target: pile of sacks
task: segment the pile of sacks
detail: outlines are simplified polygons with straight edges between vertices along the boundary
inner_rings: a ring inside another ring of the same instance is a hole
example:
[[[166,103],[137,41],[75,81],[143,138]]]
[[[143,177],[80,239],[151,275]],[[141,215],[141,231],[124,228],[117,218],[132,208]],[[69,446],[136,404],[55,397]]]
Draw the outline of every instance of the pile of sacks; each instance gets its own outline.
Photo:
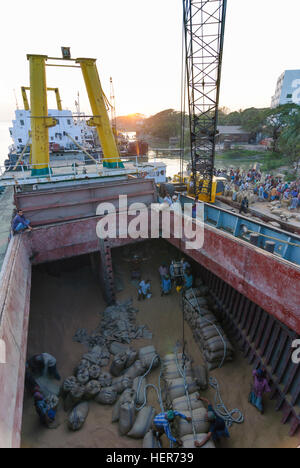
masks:
[[[204,366],[198,366],[194,370],[191,360],[184,360],[186,381],[192,411],[192,415],[186,394],[185,383],[181,373],[183,365],[183,354],[169,354],[163,360],[163,377],[166,383],[167,397],[166,406],[183,414],[188,417],[192,417],[194,423],[188,422],[181,418],[176,418],[172,427],[172,431],[176,437],[182,440],[184,449],[194,448],[195,439],[193,429],[193,423],[197,435],[196,440],[200,443],[206,438],[209,431],[209,423],[205,421],[207,411],[204,407],[203,403],[197,398],[200,397],[199,390],[206,390],[208,386],[208,379],[207,372]],[[215,448],[214,442],[210,441],[203,448]]]
[[[193,332],[194,338],[199,345],[207,364],[208,369],[211,370],[218,368],[223,363],[233,360],[234,350],[226,335],[216,317],[212,311],[213,309],[212,303],[208,295],[208,289],[197,280],[199,287],[186,291],[184,301],[184,315]]]
[[[134,340],[139,338],[152,339],[152,334],[145,325],[138,325],[136,317],[138,312],[138,310],[133,307],[132,299],[106,308],[103,314],[100,324],[90,336],[86,329],[79,329],[72,340],[86,345],[90,350],[96,346],[105,346],[109,347],[113,341],[129,344]]]
[[[61,393],[64,400],[64,410],[70,412],[68,423],[69,428],[75,431],[81,429],[89,413],[89,406],[88,402],[92,400],[101,405],[115,405],[113,418],[114,422],[120,421],[120,432],[123,436],[133,428],[135,421],[135,404],[142,404],[144,400],[145,379],[139,386],[139,377],[145,374],[152,363],[152,369],[159,365],[160,360],[153,345],[136,350],[119,342],[112,342],[108,350],[107,345],[93,347],[89,352],[83,355],[72,376],[68,377],[63,383]],[[141,424],[146,413],[143,409],[137,419],[137,426],[140,431],[134,430],[132,437],[137,437],[141,432]],[[129,394],[131,405],[128,405],[128,398]],[[129,431],[125,429],[131,424]],[[127,406],[122,409],[123,403]],[[119,418],[119,413],[123,416]]]
[[[297,220],[295,221],[300,221],[300,217],[299,213],[290,211],[288,211],[288,209],[291,203],[291,202],[290,198],[289,200],[284,200],[271,202],[268,206],[269,209],[271,214],[279,217],[283,221],[289,221],[293,219]]]

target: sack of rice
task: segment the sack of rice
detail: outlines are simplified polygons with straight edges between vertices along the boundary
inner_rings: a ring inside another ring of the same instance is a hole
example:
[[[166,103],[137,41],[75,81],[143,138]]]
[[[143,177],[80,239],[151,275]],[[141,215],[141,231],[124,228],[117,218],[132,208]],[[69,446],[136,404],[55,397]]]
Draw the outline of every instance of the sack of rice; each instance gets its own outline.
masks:
[[[114,358],[110,368],[110,372],[112,376],[117,377],[119,377],[125,367],[127,359],[127,354],[125,353],[121,354],[117,354]]]
[[[190,449],[195,448],[195,442],[194,435],[190,434],[183,437],[182,438],[183,445],[182,448],[186,449]],[[213,441],[209,440],[203,447],[200,448],[211,449],[216,449],[216,447]],[[205,440],[207,436],[207,434],[197,434],[197,442],[201,443],[201,442]]]
[[[118,354],[127,352],[129,350],[129,346],[118,342],[117,341],[113,341],[110,346],[110,350],[111,354],[116,355]]]
[[[96,395],[100,392],[101,388],[99,381],[95,380],[91,380],[91,381],[87,383],[85,387],[85,391],[84,398],[88,400],[94,399]]]
[[[119,418],[120,407],[123,403],[130,402],[134,402],[135,395],[135,391],[132,389],[126,389],[120,396],[113,408],[112,421],[113,423],[118,422]]]
[[[151,427],[156,413],[154,408],[150,406],[146,407],[145,407],[140,411],[139,411],[135,422],[132,428],[128,434],[127,433],[128,437],[131,437],[135,439],[140,439],[144,438],[145,434],[149,431]]]
[[[159,366],[160,362],[160,360],[154,346],[146,346],[148,347],[144,347],[139,350],[139,359],[147,370],[150,366],[152,363],[152,368],[155,368]]]
[[[117,392],[112,388],[114,387],[108,387],[100,390],[95,399],[95,400],[98,404],[109,405],[113,405],[116,401],[118,396]]]
[[[145,378],[143,379],[140,377],[138,377],[134,379],[132,388],[135,392],[135,403],[140,406],[141,405],[144,403],[145,399],[145,388],[147,384],[147,382]]]
[[[59,404],[59,398],[55,395],[53,394],[49,394],[45,399],[45,401],[49,408],[53,410],[56,410]]]
[[[128,388],[132,388],[133,382],[133,378],[129,377],[131,376],[124,375],[113,379],[112,382],[112,386],[117,393],[120,394],[126,389]]]
[[[186,393],[184,381],[183,377],[178,379],[170,380],[167,385],[167,390],[172,401],[176,399],[177,398],[184,396]],[[196,383],[191,377],[187,377],[186,380],[188,391],[189,393],[193,393],[197,391],[198,391],[198,387]]]
[[[90,378],[89,371],[86,367],[86,369],[80,369],[77,373],[77,379],[80,384],[85,385],[89,380]]]
[[[213,314],[210,314],[203,317],[199,317],[196,322],[196,325],[197,329],[201,330],[201,331],[206,328],[212,326],[212,324],[218,324],[218,322],[216,318]]]
[[[89,405],[87,402],[83,402],[76,406],[72,411],[68,418],[68,425],[69,429],[73,431],[77,431],[81,429],[85,422],[87,418],[89,410]]]
[[[89,369],[90,365],[90,362],[89,361],[85,359],[81,359],[81,360],[78,365],[76,371],[75,369],[75,374],[77,374],[77,373],[82,371],[86,369]]]
[[[188,411],[189,409],[189,404],[186,396],[182,396],[184,397],[177,398],[172,402],[172,406],[173,410],[175,410],[179,412]],[[204,408],[204,404],[198,399],[200,395],[197,391],[194,393],[189,395],[190,403],[193,410],[195,409]]]
[[[226,350],[229,355],[229,353],[233,354],[233,349],[231,344],[228,340],[224,334],[223,339],[222,339],[220,335],[219,335],[206,341],[205,342],[205,348],[208,352],[213,353],[220,351],[224,351],[224,341],[226,344]],[[221,334],[222,334],[222,330],[220,329]]]
[[[143,444],[142,448],[145,449],[159,449],[161,448],[160,444],[158,440],[154,435],[152,430],[149,430],[146,434],[143,440]]]
[[[96,366],[95,364],[90,366],[89,371],[90,378],[93,380],[97,380],[99,377],[101,372],[101,368],[97,365]]]
[[[204,352],[204,356],[207,362],[211,363],[215,362],[219,365],[221,364],[224,359],[225,362],[229,361],[232,361],[233,359],[233,354],[230,352],[229,352],[225,354],[224,349],[219,351],[214,352],[210,352],[206,350]],[[225,360],[224,358],[225,355]]]
[[[210,425],[206,420],[207,413],[207,409],[203,408],[199,408],[192,411],[193,416],[193,420],[194,426],[196,433],[208,433]],[[181,438],[189,434],[193,434],[193,427],[192,422],[188,422],[188,421],[182,418],[177,418],[176,421],[179,437]],[[184,411],[181,413],[188,417],[191,417],[190,411]]]
[[[103,387],[107,387],[111,386],[112,382],[112,377],[110,373],[106,372],[101,372],[99,377],[98,380],[102,388]]]
[[[182,377],[183,371],[182,367],[179,363],[178,366],[175,364],[168,366],[164,368],[163,372],[163,376],[165,380],[171,380],[176,379]],[[185,366],[185,374],[186,376],[190,376],[192,375],[192,371],[191,364],[190,362],[187,362]]]
[[[208,389],[208,378],[207,371],[206,367],[202,365],[198,365],[193,368],[193,376],[195,380],[201,391],[204,391]]]
[[[201,294],[198,288],[191,288],[185,292],[185,299],[189,300],[199,297],[201,297]]]
[[[207,341],[214,337],[219,336],[219,334],[217,328],[213,326],[208,326],[202,330],[202,336],[205,341]]]
[[[64,380],[62,387],[62,392],[64,398],[78,383],[76,377],[72,376],[70,376]]]
[[[166,355],[163,359],[163,366],[165,367],[171,364],[175,364],[176,366],[176,358],[178,362],[181,362],[183,358],[183,357],[182,353],[178,353],[176,357],[175,353],[174,353]]]
[[[84,396],[85,392],[85,386],[81,384],[77,383],[68,394],[64,402],[64,410],[67,411],[71,410],[75,406],[80,402],[81,402]]]
[[[128,368],[132,366],[137,359],[138,357],[138,351],[135,350],[131,348],[126,352],[127,359],[126,360],[125,368]]]
[[[121,435],[126,435],[134,425],[136,413],[135,408],[135,406],[133,402],[125,402],[127,403],[123,403],[120,407],[119,418],[119,430]]]
[[[132,379],[145,374],[146,370],[146,369],[143,363],[139,360],[137,360],[131,367],[127,369],[124,375]]]

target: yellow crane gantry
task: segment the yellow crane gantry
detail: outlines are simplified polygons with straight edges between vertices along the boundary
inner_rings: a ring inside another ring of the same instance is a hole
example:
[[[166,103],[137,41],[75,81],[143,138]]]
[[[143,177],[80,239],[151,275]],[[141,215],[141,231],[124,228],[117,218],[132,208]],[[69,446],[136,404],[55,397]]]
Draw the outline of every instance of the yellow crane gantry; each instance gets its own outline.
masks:
[[[74,60],[63,52],[63,58],[53,58],[43,55],[26,55],[29,61],[30,75],[30,87],[21,87],[25,110],[29,110],[29,103],[27,97],[26,90],[30,90],[31,127],[32,143],[32,176],[42,176],[49,175],[50,170],[49,167],[50,158],[49,153],[49,128],[57,125],[56,119],[48,116],[47,91],[54,91],[56,95],[58,110],[62,110],[61,100],[58,88],[47,88],[46,79],[46,66],[57,66],[64,67],[81,68],[93,115],[93,117],[87,122],[89,126],[96,127],[103,152],[103,166],[107,168],[123,168],[124,166],[120,158],[119,152],[111,125],[106,107],[106,98],[102,88],[98,71],[96,64],[96,59],[88,58],[79,58]],[[72,61],[79,65],[48,65],[48,60],[63,60]]]

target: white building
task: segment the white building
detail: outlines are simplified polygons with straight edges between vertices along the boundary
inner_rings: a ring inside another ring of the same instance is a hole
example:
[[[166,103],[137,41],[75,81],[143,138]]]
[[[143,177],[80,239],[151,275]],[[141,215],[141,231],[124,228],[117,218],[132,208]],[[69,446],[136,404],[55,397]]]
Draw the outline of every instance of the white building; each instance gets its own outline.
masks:
[[[277,84],[275,93],[272,99],[271,107],[275,108],[281,105],[292,103],[300,105],[300,70],[286,70],[279,78]]]
[[[49,110],[48,115],[57,119],[57,126],[49,128],[49,145],[53,144],[59,145],[60,150],[65,151],[78,149],[75,144],[67,135],[68,134],[77,142],[81,145],[88,146],[86,145],[94,140],[94,133],[92,128],[87,126],[84,120],[75,121],[71,111],[65,110],[60,111],[56,109]],[[30,111],[22,110],[16,110],[15,113],[16,118],[12,121],[13,125],[9,130],[14,143],[14,148],[16,152],[21,152],[28,140],[31,127]]]

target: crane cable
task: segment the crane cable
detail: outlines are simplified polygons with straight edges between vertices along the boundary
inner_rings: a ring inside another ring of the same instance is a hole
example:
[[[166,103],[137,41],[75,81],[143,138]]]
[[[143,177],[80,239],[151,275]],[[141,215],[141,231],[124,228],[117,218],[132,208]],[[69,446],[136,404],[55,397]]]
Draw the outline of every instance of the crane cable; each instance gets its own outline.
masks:
[[[185,393],[192,421],[192,427],[193,431],[194,441],[197,441],[197,433],[194,418],[193,411],[190,398],[188,386],[186,376],[186,357],[184,353],[183,354],[183,366],[181,370],[178,360],[177,348],[175,348],[174,352],[175,354],[176,364],[178,371],[182,377],[184,381],[184,383]]]

